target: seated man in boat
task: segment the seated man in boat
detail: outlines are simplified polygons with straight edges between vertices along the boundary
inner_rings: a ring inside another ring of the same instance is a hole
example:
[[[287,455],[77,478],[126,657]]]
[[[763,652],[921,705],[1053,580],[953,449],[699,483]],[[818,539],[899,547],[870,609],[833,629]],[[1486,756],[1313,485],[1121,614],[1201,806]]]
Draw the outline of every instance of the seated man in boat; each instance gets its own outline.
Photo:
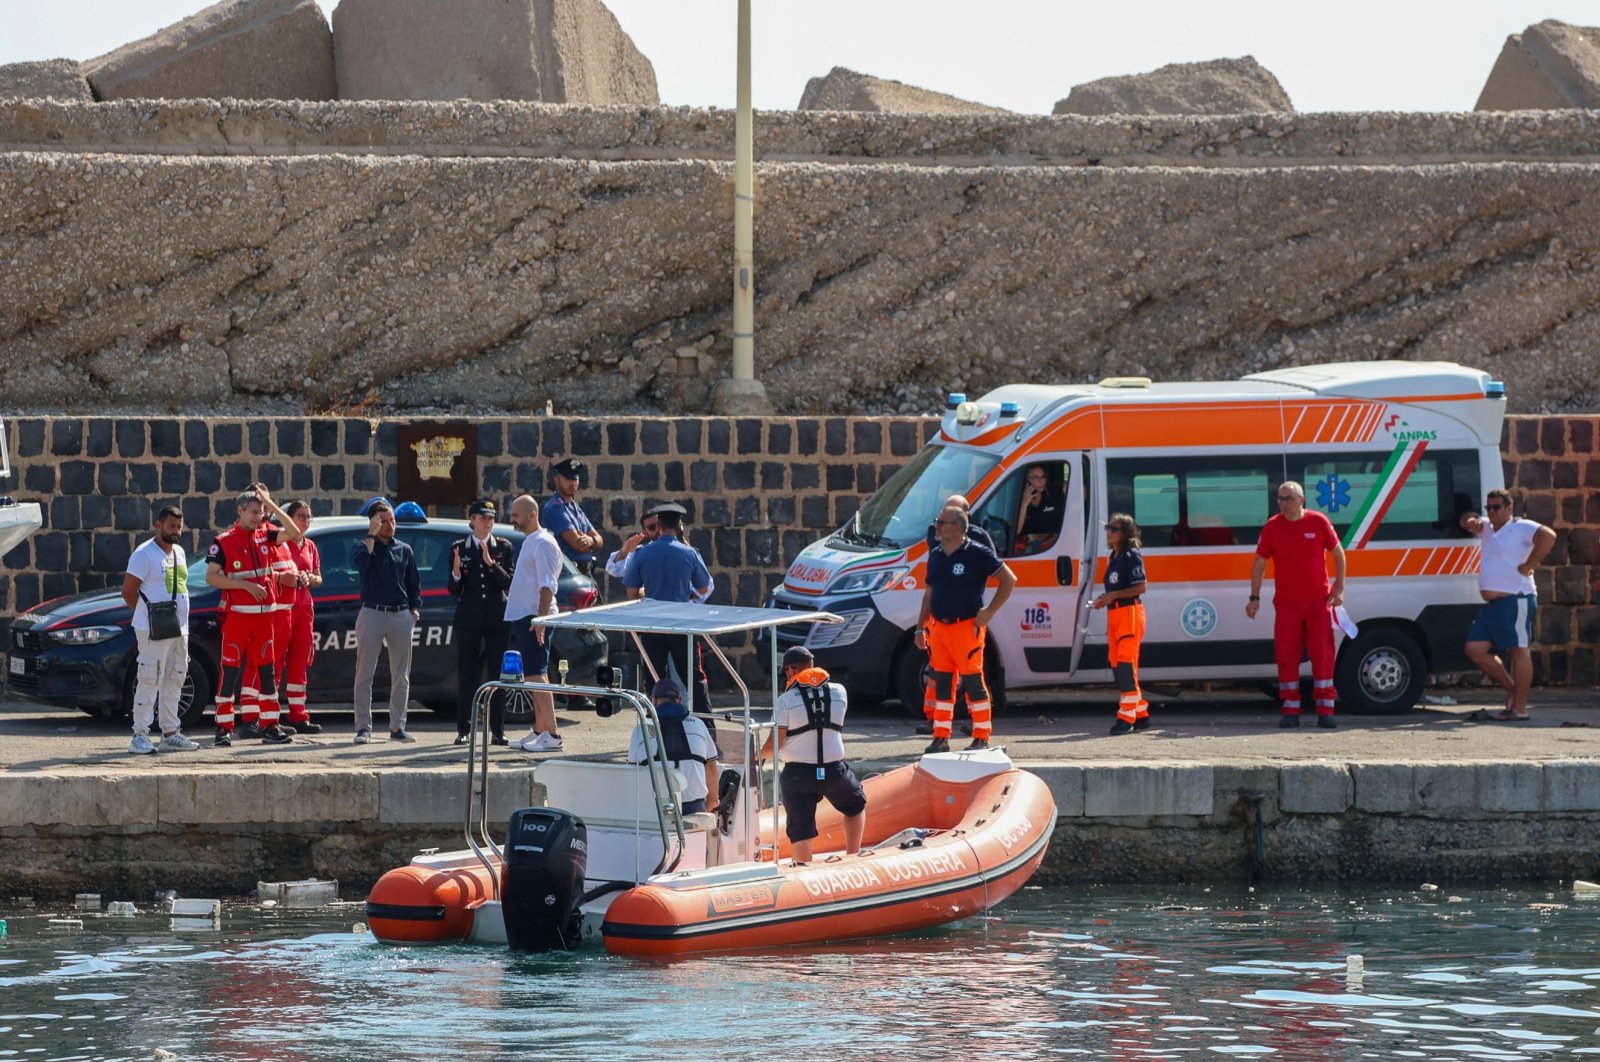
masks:
[[[669,764],[683,776],[682,811],[684,815],[716,811],[720,770],[715,742],[702,721],[692,716],[684,702],[684,690],[675,680],[663,679],[654,686],[652,693]],[[635,725],[627,757],[631,764],[642,765],[655,755],[654,741],[648,744],[642,725]]]
[[[815,666],[811,652],[802,645],[787,649],[782,660],[786,688],[774,709],[774,735],[781,744],[784,763],[780,774],[781,798],[786,815],[786,830],[795,864],[811,862],[816,828],[816,808],[824,796],[843,817],[847,855],[861,851],[866,800],[862,786],[845,760],[841,729],[848,706],[844,686],[830,681],[827,671]],[[772,757],[772,736],[762,750],[763,760]]]

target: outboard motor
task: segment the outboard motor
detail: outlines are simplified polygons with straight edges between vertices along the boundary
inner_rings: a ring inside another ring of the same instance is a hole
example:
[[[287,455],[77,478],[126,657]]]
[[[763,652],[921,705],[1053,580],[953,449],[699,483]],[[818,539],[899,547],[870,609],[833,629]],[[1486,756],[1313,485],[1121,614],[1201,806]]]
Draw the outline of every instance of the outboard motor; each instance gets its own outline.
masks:
[[[555,808],[524,808],[513,813],[509,823],[501,890],[505,927],[510,948],[521,951],[574,950],[580,942],[581,918],[579,907],[583,895],[587,860],[587,828],[580,817]]]

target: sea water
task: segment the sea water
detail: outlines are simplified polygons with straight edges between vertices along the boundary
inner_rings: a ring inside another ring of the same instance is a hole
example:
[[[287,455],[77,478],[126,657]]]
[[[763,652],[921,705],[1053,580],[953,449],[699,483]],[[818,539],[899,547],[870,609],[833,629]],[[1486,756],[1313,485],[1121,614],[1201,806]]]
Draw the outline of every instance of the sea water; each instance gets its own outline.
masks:
[[[153,1059],[301,1059],[370,1060],[534,1057],[557,1059],[1199,1059],[1216,1057],[1298,1059],[1496,1059],[1600,1057],[1600,904],[1561,890],[1373,888],[1322,891],[1104,888],[1028,889],[986,917],[915,935],[846,944],[666,961],[617,959],[598,951],[523,957],[488,947],[387,947],[357,928],[359,904],[306,912],[228,906],[219,925],[176,926],[161,914],[114,917],[80,912],[82,927],[49,925],[62,911],[0,907],[11,934],[0,942],[0,1059]]]

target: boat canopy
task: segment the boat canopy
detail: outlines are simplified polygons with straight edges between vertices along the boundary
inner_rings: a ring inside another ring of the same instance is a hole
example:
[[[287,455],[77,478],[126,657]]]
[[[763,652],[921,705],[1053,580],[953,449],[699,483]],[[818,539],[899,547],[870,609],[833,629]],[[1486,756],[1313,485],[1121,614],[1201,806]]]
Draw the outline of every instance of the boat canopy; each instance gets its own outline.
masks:
[[[794,623],[843,623],[843,617],[823,611],[805,612],[790,610],[658,601],[646,598],[593,607],[555,615],[532,618],[530,622],[551,628],[669,634],[707,637],[769,628]]]

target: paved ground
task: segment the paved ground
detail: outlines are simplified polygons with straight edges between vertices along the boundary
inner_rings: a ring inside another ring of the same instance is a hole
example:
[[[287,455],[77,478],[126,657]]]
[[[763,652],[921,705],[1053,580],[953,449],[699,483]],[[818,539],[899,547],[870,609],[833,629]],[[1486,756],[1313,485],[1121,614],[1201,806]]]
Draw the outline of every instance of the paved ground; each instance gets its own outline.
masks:
[[[1102,689],[1018,694],[1008,714],[997,721],[996,738],[1018,762],[1122,761],[1212,763],[1277,763],[1300,760],[1447,762],[1600,758],[1600,689],[1535,690],[1532,722],[1508,724],[1471,720],[1476,708],[1498,708],[1500,699],[1484,688],[1432,691],[1429,704],[1400,717],[1340,715],[1338,730],[1326,731],[1309,724],[1295,731],[1278,730],[1275,705],[1257,692],[1229,690],[1153,696],[1155,728],[1145,733],[1112,738],[1106,732],[1114,713],[1112,696]],[[231,749],[211,749],[209,732],[192,735],[205,744],[199,751],[146,758],[127,754],[127,723],[14,702],[0,702],[0,771],[126,771],[259,767],[271,764],[313,764],[323,768],[431,767],[460,762],[464,753],[453,746],[454,721],[419,708],[411,718],[416,744],[391,743],[381,735],[370,745],[354,746],[349,708],[315,712],[326,731],[283,747],[243,741]],[[913,722],[894,705],[851,712],[847,740],[852,760],[904,762],[920,752],[928,738],[913,735]],[[624,746],[632,724],[620,715],[604,720],[588,712],[562,716],[566,756],[617,754]],[[497,747],[493,757],[500,762],[527,762],[534,757]]]

